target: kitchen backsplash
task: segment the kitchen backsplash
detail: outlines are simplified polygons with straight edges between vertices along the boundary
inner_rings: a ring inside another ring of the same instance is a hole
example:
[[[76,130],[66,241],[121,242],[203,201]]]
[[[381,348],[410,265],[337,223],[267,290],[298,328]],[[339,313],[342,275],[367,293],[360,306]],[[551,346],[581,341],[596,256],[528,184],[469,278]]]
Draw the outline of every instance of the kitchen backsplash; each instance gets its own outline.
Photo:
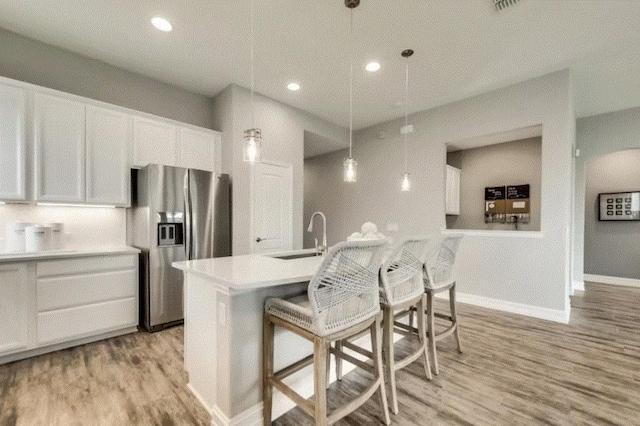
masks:
[[[53,222],[62,222],[64,226],[63,240],[65,248],[74,249],[85,247],[108,246],[126,246],[126,212],[125,208],[53,206],[9,204],[0,206],[0,251],[5,251],[5,232],[6,224],[12,222],[30,222],[42,224]]]

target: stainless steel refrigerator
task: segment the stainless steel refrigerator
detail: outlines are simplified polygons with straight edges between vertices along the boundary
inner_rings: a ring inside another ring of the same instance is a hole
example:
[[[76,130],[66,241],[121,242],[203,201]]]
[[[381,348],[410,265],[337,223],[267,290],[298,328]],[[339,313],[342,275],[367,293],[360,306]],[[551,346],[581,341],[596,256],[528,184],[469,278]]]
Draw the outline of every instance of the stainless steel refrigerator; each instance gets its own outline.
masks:
[[[150,165],[145,168],[132,171],[132,207],[128,210],[129,238],[131,244],[142,251],[140,258],[140,326],[148,331],[155,331],[183,323],[183,276],[181,271],[172,268],[171,263],[177,261],[222,257],[231,255],[230,213],[230,187],[228,174],[218,175],[204,171],[156,165]]]

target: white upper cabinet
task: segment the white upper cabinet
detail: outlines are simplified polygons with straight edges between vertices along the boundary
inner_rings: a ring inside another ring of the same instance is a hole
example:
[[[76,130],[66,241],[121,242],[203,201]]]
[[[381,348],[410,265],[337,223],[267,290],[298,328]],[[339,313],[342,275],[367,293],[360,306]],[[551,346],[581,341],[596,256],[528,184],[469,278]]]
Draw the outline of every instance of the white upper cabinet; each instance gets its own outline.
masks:
[[[446,215],[460,215],[460,184],[461,170],[457,168],[447,165],[446,168]]]
[[[85,105],[80,103],[57,97],[36,93],[34,107],[34,125],[35,197],[37,201],[66,202],[76,203],[85,201]]]
[[[173,166],[177,166],[177,130],[176,126],[170,123],[138,117],[134,117],[133,166],[141,167],[151,164],[159,164]]]
[[[0,84],[0,200],[26,200],[27,196],[26,187],[26,137],[25,133],[26,125],[27,92],[22,89]]]
[[[189,128],[179,128],[178,151],[178,167],[189,168],[214,172],[216,169],[216,149],[220,142],[220,136],[211,132],[200,131]]]
[[[86,113],[86,202],[93,204],[104,204],[120,206],[129,206],[130,178],[129,150],[133,140],[132,135],[132,115],[93,106],[88,106]]]
[[[103,103],[0,77],[0,201],[23,201],[124,206],[130,206],[130,168],[157,164],[216,172],[219,168],[221,143],[221,133],[197,127]]]

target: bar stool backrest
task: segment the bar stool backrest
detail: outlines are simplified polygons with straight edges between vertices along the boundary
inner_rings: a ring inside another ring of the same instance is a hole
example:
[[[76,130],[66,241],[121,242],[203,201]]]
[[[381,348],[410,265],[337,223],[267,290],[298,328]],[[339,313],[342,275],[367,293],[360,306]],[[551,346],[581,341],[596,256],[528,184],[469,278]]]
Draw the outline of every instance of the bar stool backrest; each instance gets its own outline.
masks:
[[[378,314],[380,310],[379,301],[379,288],[378,279],[382,254],[388,244],[387,240],[372,240],[370,241],[346,242],[340,243],[330,249],[320,268],[309,284],[308,291],[309,300],[314,313],[314,325],[320,336],[324,336],[347,329]]]
[[[382,266],[380,274],[385,297],[388,304],[392,306],[412,299],[424,293],[423,274],[423,266],[426,260],[429,241],[427,238],[416,237],[403,240],[400,244],[396,245],[390,255]]]
[[[457,253],[462,237],[463,236],[451,236],[443,239],[440,244],[434,256],[427,260],[425,267],[426,276],[425,283],[425,287],[437,287],[442,284],[454,281],[453,271]]]

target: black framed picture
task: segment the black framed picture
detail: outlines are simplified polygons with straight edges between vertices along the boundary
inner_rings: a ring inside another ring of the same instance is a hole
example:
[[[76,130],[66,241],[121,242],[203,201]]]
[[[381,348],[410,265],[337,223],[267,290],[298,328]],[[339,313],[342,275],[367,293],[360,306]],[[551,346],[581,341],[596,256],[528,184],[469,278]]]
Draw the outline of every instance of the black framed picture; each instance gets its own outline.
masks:
[[[599,221],[640,221],[640,191],[635,192],[605,193],[599,194]]]

